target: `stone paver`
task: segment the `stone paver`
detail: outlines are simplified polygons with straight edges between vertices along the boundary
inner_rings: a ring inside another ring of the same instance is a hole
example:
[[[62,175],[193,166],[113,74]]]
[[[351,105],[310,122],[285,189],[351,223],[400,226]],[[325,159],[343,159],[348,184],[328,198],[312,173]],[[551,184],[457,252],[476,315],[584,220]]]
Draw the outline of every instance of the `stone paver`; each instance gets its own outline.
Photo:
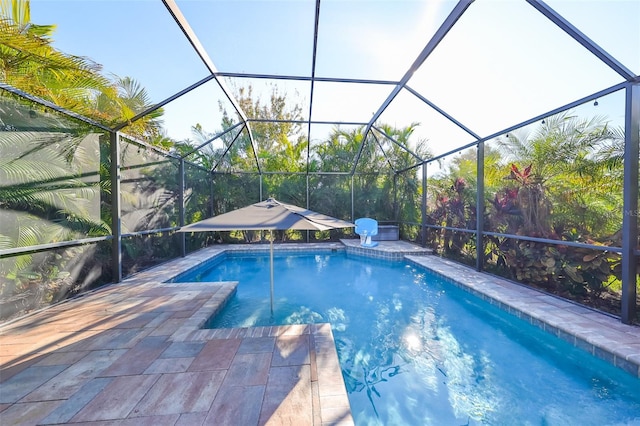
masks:
[[[177,414],[208,411],[225,377],[224,370],[205,372],[190,372],[171,374],[163,374],[135,408],[132,414],[134,416],[148,416],[160,414]]]
[[[114,379],[110,378],[96,378],[87,383],[77,392],[74,395],[67,399],[45,418],[41,423],[44,424],[54,424],[67,423],[96,396],[105,389],[105,387]]]
[[[72,422],[87,422],[105,420],[114,420],[127,418],[133,409],[160,377],[160,375],[128,375],[115,378],[71,419]]]
[[[32,366],[17,374],[10,379],[2,383],[0,390],[0,403],[13,403],[17,402],[66,369],[67,366],[53,365],[55,366]]]
[[[312,392],[309,365],[299,366],[273,367],[269,370],[269,376],[261,411],[260,424],[281,425],[291,421],[291,424],[302,425],[313,424],[313,412],[307,408],[312,406]]]
[[[225,379],[225,384],[249,386],[262,385],[266,383],[269,376],[269,368],[272,357],[272,353],[257,353],[253,354],[236,354],[228,370]]]
[[[258,386],[227,386],[220,390],[220,395],[214,402],[204,422],[205,425],[257,425],[260,416],[261,404],[258,402],[263,400],[265,385]],[[253,404],[247,404],[242,401],[253,401]]]
[[[274,351],[272,365],[277,366],[300,365],[310,363],[309,358],[309,336],[307,335],[294,336],[290,335],[282,335],[277,337],[275,344],[276,350]]]
[[[50,380],[23,398],[20,402],[27,402],[51,400],[67,399],[77,393],[87,382],[95,377],[99,374],[107,367],[123,356],[126,351],[124,348],[119,350],[102,350],[92,351],[83,358],[74,363]]]
[[[241,343],[241,339],[216,339],[208,341],[202,350],[191,365],[188,371],[203,371],[221,369],[225,370],[229,368],[237,351],[237,350]]]

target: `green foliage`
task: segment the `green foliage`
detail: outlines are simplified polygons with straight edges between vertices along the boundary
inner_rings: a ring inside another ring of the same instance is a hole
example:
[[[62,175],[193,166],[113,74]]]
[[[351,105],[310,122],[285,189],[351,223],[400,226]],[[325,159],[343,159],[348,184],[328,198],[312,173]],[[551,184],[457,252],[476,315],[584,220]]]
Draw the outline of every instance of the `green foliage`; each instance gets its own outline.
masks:
[[[497,144],[507,163],[496,163],[504,177],[504,167],[509,164],[531,165],[531,171],[529,191],[534,191],[534,182],[538,184],[538,191],[545,190],[544,198],[553,206],[548,212],[549,227],[557,234],[576,228],[586,238],[606,240],[620,229],[622,218],[622,164],[607,158],[621,158],[620,148],[624,140],[622,130],[611,129],[603,117],[584,119],[565,112],[549,118],[531,134],[510,133],[508,138],[498,138]],[[541,234],[543,229],[534,230]]]
[[[565,113],[549,118],[531,134],[515,132],[497,140],[498,149],[487,148],[485,154],[485,183],[486,209],[484,215],[485,229],[500,233],[583,243],[602,246],[619,245],[619,233],[622,223],[620,212],[622,204],[622,163],[614,161],[604,161],[600,149],[619,157],[621,131],[613,131],[601,118],[586,120]],[[591,249],[485,235],[485,267],[502,275],[593,306],[616,312],[620,307],[613,302],[617,296],[611,293],[611,284],[617,281],[620,269],[620,254],[607,250],[599,251]],[[466,154],[452,161],[449,172],[429,183],[434,200],[429,216],[431,223],[443,226],[474,229],[474,218],[470,212],[475,210],[473,199],[465,196],[458,183],[465,180],[461,176],[475,175],[473,155]],[[473,234],[458,234],[443,230],[431,233],[430,243],[441,254],[464,261],[468,260],[474,248]]]
[[[75,239],[109,235],[111,231],[111,199],[108,136],[83,122],[77,122],[38,104],[32,104],[2,91],[0,98],[0,127],[3,131],[0,140],[0,241],[3,248],[28,247]],[[70,110],[110,125],[124,122],[151,105],[145,90],[132,78],[116,78],[112,81],[100,75],[101,67],[87,58],[62,53],[51,47],[54,25],[37,25],[30,22],[30,1],[4,0],[0,5],[0,78],[10,85]],[[83,281],[80,275],[74,274],[72,283],[67,269],[73,267],[75,271],[91,267],[92,259],[84,259],[86,266],[76,265],[78,248],[68,248],[56,253],[26,254],[4,258],[0,265],[0,302],[22,300],[8,305],[32,309],[59,299],[62,294],[92,285]],[[152,143],[160,138],[159,121],[162,111],[157,111],[129,125],[127,131],[135,136],[149,139]],[[100,282],[107,273],[87,274],[94,283]],[[95,249],[97,262],[109,252]]]
[[[425,141],[408,143],[417,123],[400,130],[381,123],[364,140],[364,127],[346,130],[336,126],[326,140],[311,144],[298,121],[302,118],[302,107],[275,86],[266,102],[255,96],[252,87],[236,88],[238,103],[247,116],[257,119],[248,126],[239,126],[208,145],[217,133],[208,133],[199,123],[193,126],[193,140],[175,142],[165,136],[161,123],[161,108],[136,121],[132,118],[153,106],[146,89],[132,77],[103,77],[101,66],[88,58],[59,52],[51,46],[56,26],[31,24],[29,1],[3,0],[0,4],[0,79],[13,87],[110,126],[127,123],[123,131],[130,136],[187,156],[187,160],[206,170],[185,164],[185,220],[189,223],[273,196],[284,201],[312,208],[345,219],[352,219],[352,187],[356,214],[395,222],[399,217],[420,220],[420,181],[409,172],[396,177],[389,166],[404,169],[429,156]],[[111,234],[113,195],[111,185],[109,136],[91,126],[4,92],[0,97],[0,211],[0,248],[26,247]],[[178,226],[179,179],[177,162],[149,150],[144,146],[127,139],[121,146],[121,203],[123,232],[130,232]],[[1,258],[0,300],[30,299],[21,306],[31,310],[91,284],[79,284],[76,248]],[[177,245],[171,236],[153,235],[123,240],[126,273],[136,271],[176,254]],[[190,235],[189,251],[218,241],[255,240],[258,234]],[[337,239],[349,234],[351,230],[311,233],[311,240]],[[238,122],[236,111],[223,111],[222,129],[229,129]],[[108,245],[94,249],[96,263],[109,257]],[[324,175],[319,172],[351,172],[356,156],[358,176]],[[301,239],[302,233],[283,232],[279,239]],[[81,258],[92,272],[96,270],[87,258]],[[245,173],[258,171],[258,163],[263,175]],[[107,276],[111,272],[99,271],[98,276]],[[413,154],[403,148],[413,146]]]
[[[603,294],[615,279],[615,272],[619,269],[621,259],[619,254],[611,251],[598,251],[586,248],[562,246],[557,246],[527,241],[502,241],[499,252],[504,259],[503,264],[516,280],[542,288],[550,292],[568,297],[598,307],[602,304]]]
[[[528,241],[515,241],[490,236],[487,248],[497,267],[510,271],[510,276],[519,281],[539,287],[551,292],[598,306],[606,289],[615,278],[616,269],[620,261],[620,254],[604,251],[600,252],[584,248],[552,245]],[[505,233],[572,241],[580,241],[590,244],[598,244],[574,229],[567,229],[569,225],[562,222],[563,215],[554,217],[551,213],[557,204],[547,195],[547,189],[541,176],[533,173],[534,169],[529,165],[521,171],[516,165],[512,164],[508,180],[515,182],[500,196],[496,194],[491,204],[494,209],[488,220],[494,225],[501,223]]]
[[[310,208],[340,218],[351,219],[351,201],[352,179],[347,175],[329,175],[334,172],[349,173],[362,146],[356,174],[353,178],[354,217],[370,216],[382,221],[397,221],[401,216],[418,220],[421,213],[420,198],[421,186],[417,177],[408,172],[398,176],[389,171],[391,163],[398,167],[411,166],[421,159],[430,157],[425,141],[418,141],[413,154],[402,148],[411,144],[409,140],[417,123],[401,130],[385,125],[378,126],[387,136],[372,133],[364,142],[364,126],[347,130],[336,126],[325,140],[310,147],[298,124],[289,122],[300,118],[302,108],[288,99],[274,87],[267,103],[256,97],[250,85],[248,88],[237,88],[235,97],[247,116],[259,119],[274,119],[279,121],[271,123],[259,121],[251,122],[253,144],[247,130],[242,128],[226,133],[216,141],[211,142],[218,132],[207,132],[199,124],[193,127],[194,139],[176,144],[177,151],[186,154],[191,152],[194,146],[203,146],[189,155],[188,159],[214,172],[213,200],[213,213],[220,214],[259,201],[261,185],[263,199],[271,196],[288,203],[305,206],[308,198]],[[223,116],[222,129],[230,129],[237,121],[234,111],[227,111],[221,106]],[[330,238],[339,238],[345,235],[344,231],[330,233]],[[257,170],[256,155],[263,173],[262,178],[255,174]],[[233,241],[231,234],[221,234],[222,241]],[[328,238],[323,233],[311,238]],[[245,233],[244,241],[255,237]],[[298,238],[292,234],[287,236],[283,234],[282,238]],[[307,155],[309,173],[307,177]]]
[[[58,302],[78,293],[98,286],[110,280],[109,257],[107,246],[99,244],[65,248],[43,252],[22,255],[0,259],[0,320],[4,320],[47,305]]]
[[[0,80],[16,88],[84,116],[110,126],[128,122],[137,114],[149,108],[152,104],[145,89],[131,77],[120,78],[116,76],[111,80],[101,74],[103,67],[85,56],[77,56],[56,50],[52,45],[56,25],[41,25],[30,22],[30,2],[26,0],[3,0],[0,4]],[[166,140],[161,139],[161,122],[162,110],[158,109],[133,123],[129,122],[126,133],[142,138],[149,138],[151,142],[157,141],[167,147]]]
[[[180,256],[179,250],[178,237],[175,233],[158,233],[123,238],[122,242],[123,252],[123,275],[127,276]]]
[[[428,214],[427,219],[429,224],[450,228],[469,229],[475,229],[476,221],[476,215],[475,188],[470,188],[464,178],[459,177],[452,181],[448,187],[441,181],[439,186],[432,186],[432,190],[436,192],[437,196],[434,207]],[[438,252],[453,257],[459,260],[467,261],[474,256],[474,247],[473,234],[449,229],[438,229],[429,233],[428,243]]]
[[[287,103],[287,93],[280,93],[277,86],[273,86],[269,99],[265,104],[261,98],[254,95],[252,86],[236,88],[235,97],[240,107],[248,117],[260,120],[276,120],[275,122],[255,121],[251,123],[251,135],[246,128],[235,141],[236,132],[222,136],[222,146],[210,153],[216,160],[213,164],[217,166],[215,171],[249,171],[258,172],[256,155],[260,160],[264,171],[295,172],[305,171],[307,148],[307,140],[300,135],[301,126],[294,121],[301,119],[301,113],[302,109],[300,105]],[[220,108],[223,114],[222,125],[223,130],[229,128],[241,119],[235,111],[227,111],[221,103]]]

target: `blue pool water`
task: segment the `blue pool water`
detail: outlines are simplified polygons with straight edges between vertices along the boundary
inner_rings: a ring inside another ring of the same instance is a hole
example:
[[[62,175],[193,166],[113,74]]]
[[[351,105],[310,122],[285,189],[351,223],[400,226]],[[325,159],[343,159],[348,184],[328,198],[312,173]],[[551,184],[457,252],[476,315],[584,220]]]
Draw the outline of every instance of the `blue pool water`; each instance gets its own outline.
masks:
[[[224,310],[207,324],[210,328],[322,322],[331,322],[354,419],[360,425],[640,425],[640,380],[455,287],[420,267],[403,262],[390,262],[338,254],[275,255],[275,313],[272,319],[269,310],[269,256],[231,255],[212,267],[181,277],[180,282],[239,280],[237,293]]]

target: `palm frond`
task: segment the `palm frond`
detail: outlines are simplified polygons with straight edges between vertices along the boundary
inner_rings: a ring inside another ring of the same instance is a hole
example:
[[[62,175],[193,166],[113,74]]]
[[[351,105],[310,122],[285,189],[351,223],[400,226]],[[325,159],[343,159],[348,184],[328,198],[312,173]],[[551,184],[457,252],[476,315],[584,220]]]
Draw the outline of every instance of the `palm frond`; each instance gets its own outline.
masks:
[[[10,237],[6,235],[0,234],[0,250],[4,250],[8,249],[13,248],[13,239]]]

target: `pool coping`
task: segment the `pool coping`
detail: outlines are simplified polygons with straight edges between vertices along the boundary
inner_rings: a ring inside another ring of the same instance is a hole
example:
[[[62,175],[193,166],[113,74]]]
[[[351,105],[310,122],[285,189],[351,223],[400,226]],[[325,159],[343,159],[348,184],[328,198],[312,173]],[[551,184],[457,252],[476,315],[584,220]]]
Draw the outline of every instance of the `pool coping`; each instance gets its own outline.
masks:
[[[374,247],[362,247],[359,239],[341,239],[340,241],[345,247],[347,253],[371,258],[395,261],[401,261],[407,255],[425,255],[432,254],[432,250],[415,244],[400,240],[384,241],[378,241],[378,245]]]

